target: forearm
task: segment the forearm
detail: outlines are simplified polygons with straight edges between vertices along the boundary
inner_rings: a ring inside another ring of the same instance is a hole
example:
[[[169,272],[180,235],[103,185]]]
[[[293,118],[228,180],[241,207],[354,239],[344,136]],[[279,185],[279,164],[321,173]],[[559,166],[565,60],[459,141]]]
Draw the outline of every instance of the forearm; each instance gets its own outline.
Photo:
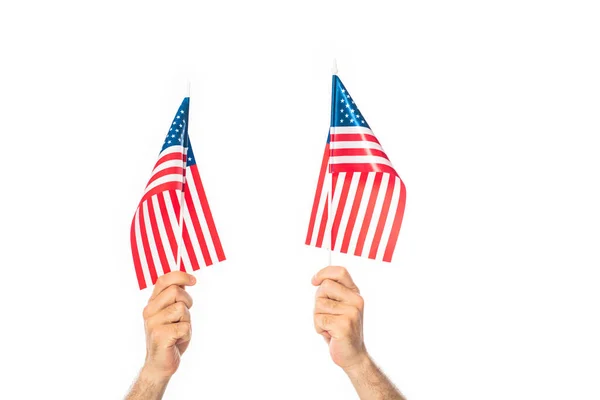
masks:
[[[367,355],[363,361],[357,365],[345,371],[350,379],[357,392],[361,400],[407,400],[378,367],[368,355]]]
[[[139,376],[131,388],[130,391],[125,400],[161,400],[166,389],[169,379],[167,378],[156,378],[146,370],[142,369]]]

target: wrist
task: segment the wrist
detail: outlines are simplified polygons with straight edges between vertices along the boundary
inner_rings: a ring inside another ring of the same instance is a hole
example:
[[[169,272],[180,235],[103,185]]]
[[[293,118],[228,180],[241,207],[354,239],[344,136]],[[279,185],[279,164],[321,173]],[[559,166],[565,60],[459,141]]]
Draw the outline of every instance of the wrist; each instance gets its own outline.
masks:
[[[360,355],[356,362],[350,365],[343,368],[344,372],[351,378],[357,377],[361,375],[371,367],[373,363],[370,357],[366,351]]]
[[[167,385],[172,375],[166,375],[148,365],[144,365],[139,375],[139,380],[144,382],[150,385],[158,387],[165,386]]]

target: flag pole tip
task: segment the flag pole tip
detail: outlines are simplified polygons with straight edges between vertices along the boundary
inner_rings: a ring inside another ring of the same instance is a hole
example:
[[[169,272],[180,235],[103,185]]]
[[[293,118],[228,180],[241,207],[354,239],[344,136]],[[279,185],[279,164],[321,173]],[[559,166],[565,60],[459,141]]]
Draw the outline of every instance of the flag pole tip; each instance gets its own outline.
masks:
[[[338,71],[337,66],[337,61],[335,57],[333,60],[332,73],[333,75],[337,75]]]

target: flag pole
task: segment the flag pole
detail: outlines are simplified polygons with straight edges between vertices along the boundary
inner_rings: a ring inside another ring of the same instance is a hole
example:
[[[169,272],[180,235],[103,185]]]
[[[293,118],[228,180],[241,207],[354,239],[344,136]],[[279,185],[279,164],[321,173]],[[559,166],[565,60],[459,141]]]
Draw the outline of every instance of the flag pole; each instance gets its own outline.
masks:
[[[335,84],[335,77],[338,73],[337,66],[337,62],[335,57],[333,61],[332,72],[332,82],[331,105],[330,134],[330,152],[328,160],[328,167],[330,178],[330,188],[328,191],[328,210],[329,208],[328,218],[331,222],[329,225],[329,237],[330,241],[329,246],[329,254],[328,265],[332,265],[333,239],[333,216],[332,203],[333,181],[332,166],[331,161],[333,154],[333,146],[334,142],[331,137],[332,131],[334,124],[334,106],[336,89]]]
[[[177,253],[176,266],[176,270],[181,270],[181,250],[183,239],[183,217],[185,208],[184,193],[186,185],[187,154],[188,134],[188,125],[184,120],[182,147],[183,145],[183,171],[182,188],[180,198],[180,205],[179,226],[180,230],[178,240]],[[187,121],[189,122],[190,117],[190,113],[189,111],[191,82],[188,79],[187,84],[188,110]]]

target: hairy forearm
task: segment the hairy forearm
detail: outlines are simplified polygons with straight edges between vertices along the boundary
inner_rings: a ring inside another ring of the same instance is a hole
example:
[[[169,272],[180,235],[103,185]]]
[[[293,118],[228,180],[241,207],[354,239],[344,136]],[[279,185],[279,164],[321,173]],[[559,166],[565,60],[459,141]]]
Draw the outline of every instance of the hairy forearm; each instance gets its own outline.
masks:
[[[169,379],[163,378],[156,378],[146,371],[143,368],[138,378],[130,389],[130,391],[125,400],[161,400],[166,389]]]
[[[345,371],[353,384],[361,400],[407,400],[378,367],[369,356],[366,356],[363,362]]]

